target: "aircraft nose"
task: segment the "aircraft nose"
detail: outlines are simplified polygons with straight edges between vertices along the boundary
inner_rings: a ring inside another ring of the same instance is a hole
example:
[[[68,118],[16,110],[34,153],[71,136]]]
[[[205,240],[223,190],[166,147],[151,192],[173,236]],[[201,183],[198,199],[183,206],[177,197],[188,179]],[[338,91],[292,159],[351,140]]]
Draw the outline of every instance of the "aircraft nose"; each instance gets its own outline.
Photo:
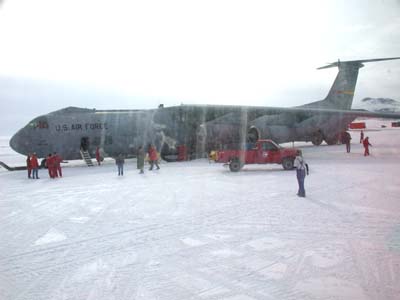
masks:
[[[23,129],[22,129],[17,132],[17,133],[13,135],[9,143],[11,148],[15,151],[21,154],[26,154],[28,153],[27,148],[29,141],[28,136],[25,134]]]
[[[14,134],[11,139],[9,143],[11,148],[16,151],[18,152],[17,149],[18,142],[18,138],[17,134]]]

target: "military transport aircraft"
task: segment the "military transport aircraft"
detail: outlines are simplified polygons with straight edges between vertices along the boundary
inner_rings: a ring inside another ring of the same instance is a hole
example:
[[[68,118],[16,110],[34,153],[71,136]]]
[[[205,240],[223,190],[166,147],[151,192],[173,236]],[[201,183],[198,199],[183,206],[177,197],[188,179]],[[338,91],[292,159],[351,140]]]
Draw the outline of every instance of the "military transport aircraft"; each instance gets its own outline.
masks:
[[[39,157],[44,157],[56,150],[64,159],[80,159],[85,153],[94,156],[96,148],[100,147],[106,156],[116,156],[120,154],[133,157],[139,145],[155,144],[165,160],[179,160],[203,156],[208,151],[225,147],[230,144],[241,144],[262,139],[272,139],[279,143],[295,141],[310,141],[317,146],[324,141],[328,144],[336,144],[340,133],[346,130],[349,123],[359,116],[370,117],[400,118],[400,114],[376,113],[351,109],[359,69],[363,67],[363,63],[399,59],[400,57],[347,61],[338,61],[318,69],[338,67],[339,71],[326,99],[291,108],[239,106],[215,105],[183,105],[145,110],[103,110],[69,107],[35,118],[13,136],[10,142],[11,148],[22,154],[36,152]]]

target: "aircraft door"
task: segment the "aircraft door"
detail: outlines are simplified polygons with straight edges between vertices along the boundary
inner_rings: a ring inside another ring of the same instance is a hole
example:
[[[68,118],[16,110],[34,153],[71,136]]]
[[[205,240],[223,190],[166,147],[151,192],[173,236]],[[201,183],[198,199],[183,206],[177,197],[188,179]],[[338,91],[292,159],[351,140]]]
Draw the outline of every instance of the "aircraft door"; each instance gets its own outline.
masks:
[[[90,142],[89,137],[83,137],[81,138],[81,142],[80,149],[83,151],[87,151],[89,150]]]

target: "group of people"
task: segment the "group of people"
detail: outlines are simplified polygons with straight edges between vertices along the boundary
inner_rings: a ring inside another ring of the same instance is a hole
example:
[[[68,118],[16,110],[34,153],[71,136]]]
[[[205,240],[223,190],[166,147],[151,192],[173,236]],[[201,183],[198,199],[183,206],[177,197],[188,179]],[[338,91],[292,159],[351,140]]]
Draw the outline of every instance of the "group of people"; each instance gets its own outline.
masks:
[[[294,161],[294,166],[296,169],[296,174],[299,188],[297,195],[300,197],[305,197],[306,193],[305,192],[304,183],[306,175],[309,175],[309,167],[302,155],[301,149],[299,150]],[[52,156],[50,153],[46,159],[46,166],[48,170],[50,178],[62,177],[62,171],[60,163],[61,163],[62,159],[55,151]],[[27,161],[28,178],[34,178],[39,179],[38,174],[39,165],[36,153],[28,154]],[[156,149],[151,143],[148,146],[147,152],[150,165],[150,172],[156,166],[157,170],[160,169],[158,162],[158,154]],[[144,174],[144,167],[146,154],[142,145],[138,147],[137,154],[137,169],[140,170],[139,174]],[[119,154],[115,159],[116,164],[118,168],[118,176],[123,176],[125,159],[123,155]],[[365,149],[364,156],[369,156],[369,146],[373,146],[369,142],[369,138],[364,136],[363,130],[360,133],[360,143],[362,143]],[[350,144],[351,138],[350,134],[346,132],[342,139],[346,145],[346,149],[349,154],[350,151]],[[101,157],[99,147],[96,150],[96,159],[99,166],[101,162]]]
[[[45,164],[48,170],[49,177],[52,178],[62,177],[62,169],[61,167],[62,157],[55,152],[52,155],[51,153],[46,157]],[[28,154],[26,162],[28,174],[28,178],[32,178],[39,179],[38,175],[39,165],[38,159],[36,153]],[[158,154],[156,149],[153,145],[149,144],[147,152],[150,165],[149,171],[153,170],[154,166],[158,169],[160,169],[158,162]],[[137,167],[140,171],[139,174],[144,174],[144,167],[146,155],[143,146],[139,146],[137,153]],[[123,176],[124,172],[124,166],[125,160],[123,155],[119,154],[115,159],[116,164],[118,168],[118,176]],[[96,150],[96,160],[100,166],[102,159],[99,147]]]
[[[361,130],[360,135],[360,143],[363,144],[364,150],[364,156],[366,156],[370,155],[369,150],[369,146],[372,146],[369,141],[369,137],[365,137],[364,139],[364,134],[363,130]],[[343,142],[346,146],[346,149],[347,153],[350,153],[350,148],[351,136],[348,132],[344,132],[342,136],[342,144]]]
[[[58,152],[54,152],[52,155],[50,152],[46,158],[45,162],[45,166],[47,167],[50,179],[51,178],[62,177],[62,173],[61,164],[62,160],[61,156],[56,153]],[[26,160],[28,174],[28,178],[37,179],[39,179],[38,175],[39,165],[38,159],[36,153],[31,154],[29,153]]]
[[[154,166],[156,166],[157,170],[160,169],[158,162],[158,154],[156,149],[153,145],[149,144],[148,147],[147,152],[150,165],[149,171],[153,170]],[[144,174],[144,167],[146,154],[143,148],[143,146],[139,146],[138,150],[137,151],[137,169],[141,170],[140,171],[139,174]],[[122,154],[119,154],[115,159],[116,164],[118,169],[118,176],[123,176],[124,166],[125,160]]]
[[[54,154],[48,154],[45,164],[48,170],[49,177],[52,178],[62,177],[62,171],[61,164],[62,160],[63,160],[61,156],[57,154],[57,152],[52,153]]]
[[[299,188],[297,195],[300,197],[305,197],[305,193],[304,182],[306,175],[309,175],[309,166],[305,161],[300,150],[299,150],[296,157],[294,161],[294,166],[296,169],[296,174]],[[360,136],[360,143],[362,143],[364,148],[364,156],[370,156],[369,150],[369,146],[372,146],[369,141],[369,137],[364,137],[364,133],[361,129]],[[350,146],[351,136],[348,132],[344,132],[342,137],[342,141],[346,146],[346,150],[348,154],[350,151]]]

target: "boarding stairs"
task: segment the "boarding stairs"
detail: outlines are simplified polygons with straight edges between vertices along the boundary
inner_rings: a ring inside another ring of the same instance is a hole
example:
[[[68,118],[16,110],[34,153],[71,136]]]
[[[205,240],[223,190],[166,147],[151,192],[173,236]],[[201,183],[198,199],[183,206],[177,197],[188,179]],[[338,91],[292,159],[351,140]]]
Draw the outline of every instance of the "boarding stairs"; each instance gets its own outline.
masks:
[[[80,151],[82,159],[85,161],[88,166],[94,166],[93,162],[92,161],[91,157],[88,151],[84,151],[82,150]]]

